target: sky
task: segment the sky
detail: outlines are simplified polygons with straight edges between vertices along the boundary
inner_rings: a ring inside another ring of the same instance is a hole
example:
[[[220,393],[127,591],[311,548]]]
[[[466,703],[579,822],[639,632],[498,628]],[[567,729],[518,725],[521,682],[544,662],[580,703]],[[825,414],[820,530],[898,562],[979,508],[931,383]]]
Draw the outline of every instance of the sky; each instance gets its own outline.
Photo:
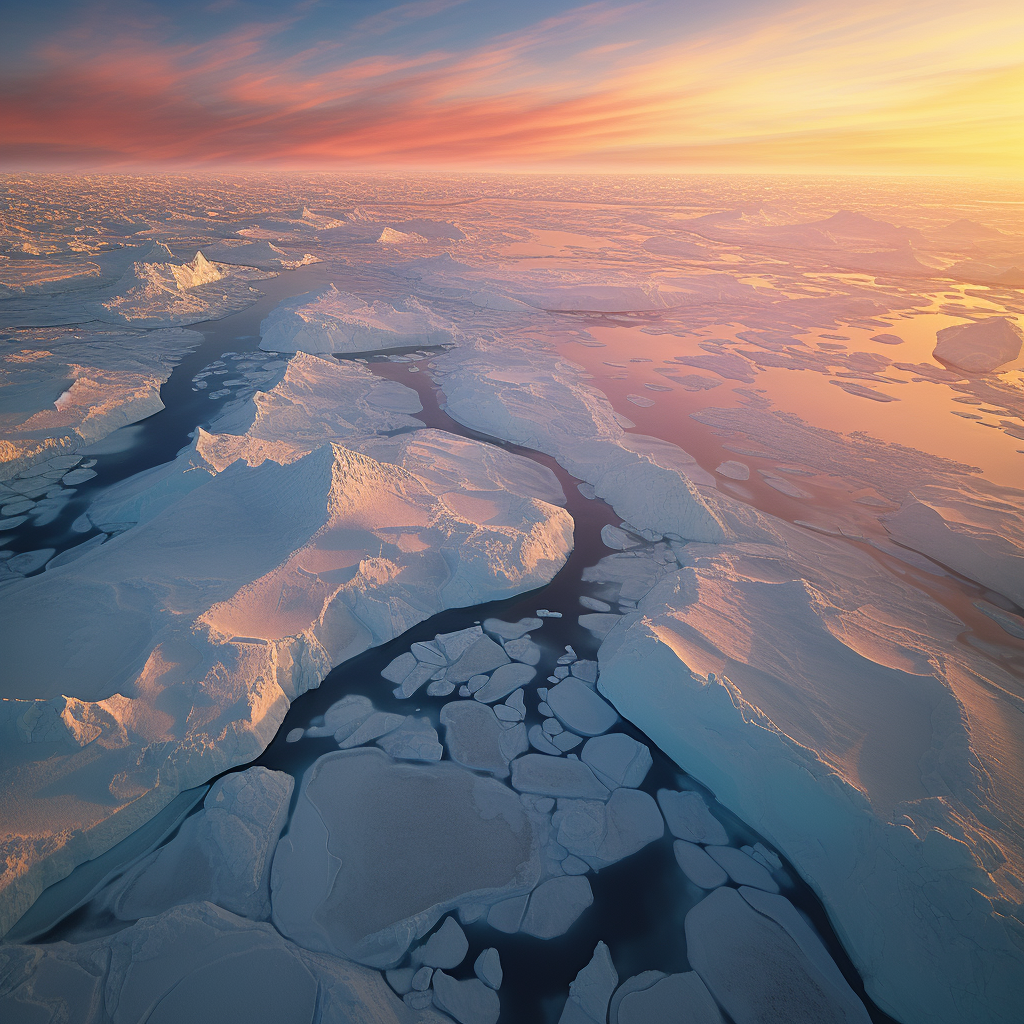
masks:
[[[768,0],[641,0],[631,3],[518,0],[299,0],[179,0],[175,3],[0,0],[0,169],[187,170],[204,168],[324,170],[347,168],[649,172],[738,171],[836,172],[1024,177],[1024,3],[999,0],[851,0],[845,3]]]

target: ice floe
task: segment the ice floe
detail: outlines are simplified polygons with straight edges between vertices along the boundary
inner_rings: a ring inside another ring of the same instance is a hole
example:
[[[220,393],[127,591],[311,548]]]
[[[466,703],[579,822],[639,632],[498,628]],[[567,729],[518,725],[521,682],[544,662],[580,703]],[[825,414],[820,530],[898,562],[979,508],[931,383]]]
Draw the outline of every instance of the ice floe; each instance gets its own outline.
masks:
[[[89,331],[36,331],[32,348],[19,348],[9,343],[0,343],[0,433],[0,480],[7,480],[19,473],[47,461],[52,469],[69,468],[61,461],[123,426],[145,418],[163,409],[159,388],[168,379],[175,364],[202,341],[202,334],[178,329],[157,330],[143,334],[124,331],[94,329]]]
[[[618,974],[612,962],[608,946],[603,942],[599,942],[589,964],[581,970],[570,986],[569,996],[559,1019],[559,1024],[603,1024],[607,1019],[609,1003],[618,982]]]
[[[442,924],[414,954],[414,962],[423,964],[428,967],[449,970],[455,968],[464,961],[469,948],[468,941],[462,929],[454,918],[448,916]]]
[[[209,790],[202,811],[186,819],[175,837],[126,873],[103,899],[117,918],[127,921],[156,916],[174,906],[206,899],[238,915],[261,921],[270,918],[270,870],[274,849],[286,821],[294,782],[290,776],[258,767],[221,777]]]
[[[399,309],[382,300],[368,302],[358,296],[339,291],[333,284],[323,289],[282,301],[261,323],[261,349],[275,352],[352,353],[384,349],[447,343],[453,340],[453,327],[410,296]]]
[[[433,1000],[435,1005],[450,1015],[459,1024],[496,1024],[500,1011],[500,1003],[497,993],[478,979],[474,978],[458,980],[439,970],[434,976],[433,989]]]
[[[703,889],[713,889],[725,884],[729,877],[726,871],[700,846],[678,838],[673,845],[673,852],[679,867],[690,881]]]
[[[523,792],[549,796],[604,800],[608,797],[609,791],[597,778],[589,767],[580,761],[547,755],[529,753],[515,759],[511,766],[513,787]]]
[[[648,747],[624,733],[612,733],[589,739],[584,745],[580,757],[610,789],[623,786],[635,788],[640,786],[652,765],[653,761]]]
[[[654,799],[643,791],[619,787],[613,791],[608,801],[559,798],[558,807],[552,818],[558,841],[563,847],[595,869],[606,867],[638,851],[664,834],[664,824]]]
[[[258,1024],[306,1024],[315,1017],[324,1024],[350,1024],[355,1020],[387,1020],[402,1024],[441,1024],[448,1019],[431,1010],[413,1011],[394,994],[377,971],[334,957],[318,956],[287,941],[268,923],[249,921],[207,902],[196,902],[142,920],[115,934],[77,944],[55,943],[39,946],[5,946],[7,984],[0,998],[0,1015],[9,1020],[41,1019],[110,1020],[116,1023],[145,1019],[161,1024],[187,1020],[205,1024],[241,1019]]]
[[[673,835],[688,842],[716,845],[724,845],[728,843],[728,836],[722,825],[710,812],[702,797],[697,792],[679,792],[661,788],[657,794],[657,799],[669,828]]]
[[[1004,317],[992,317],[984,320],[944,328],[937,333],[937,343],[932,354],[939,360],[973,373],[985,373],[995,371],[1000,367],[1017,359],[1020,355],[1024,333],[1018,325]]]
[[[529,816],[515,793],[498,781],[485,779],[455,764],[405,765],[372,748],[325,755],[307,772],[288,831],[279,844],[272,873],[273,920],[282,933],[307,948],[335,953],[378,968],[396,965],[413,942],[432,928],[445,912],[465,904],[491,904],[528,893],[541,878],[541,849],[546,825]]]
[[[978,504],[961,495],[937,496],[931,501],[918,499],[909,494],[898,510],[881,518],[886,529],[896,541],[916,550],[1024,606],[1024,526],[997,513],[993,514]]]
[[[503,978],[503,973],[498,952],[495,948],[491,947],[482,951],[474,962],[474,973],[489,987],[495,990],[500,988]]]
[[[698,975],[692,972],[663,976],[658,972],[647,972],[650,983],[634,987],[629,984],[635,979],[629,979],[616,991],[611,1004],[609,1018],[611,1024],[723,1024],[723,1018],[717,1005]]]
[[[570,676],[557,685],[549,689],[546,700],[553,713],[566,728],[585,736],[596,736],[609,730],[618,721],[618,716],[611,706],[584,683]]]
[[[760,898],[729,888],[717,888],[687,913],[685,927],[689,960],[700,978],[737,1024],[768,1022],[784,1024],[794,1021],[868,1023],[869,1017],[821,943],[790,903],[782,897],[759,894]]]
[[[543,939],[550,939],[564,934],[593,902],[594,898],[589,881],[582,875],[552,877],[534,889],[519,928],[521,932]]]

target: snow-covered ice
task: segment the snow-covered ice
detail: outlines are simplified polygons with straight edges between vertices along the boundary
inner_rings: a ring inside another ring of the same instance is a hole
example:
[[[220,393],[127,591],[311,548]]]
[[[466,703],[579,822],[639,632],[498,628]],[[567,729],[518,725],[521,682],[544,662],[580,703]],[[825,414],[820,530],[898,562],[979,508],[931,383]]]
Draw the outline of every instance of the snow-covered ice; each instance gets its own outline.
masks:
[[[869,1017],[819,940],[787,900],[777,895],[751,899],[746,892],[723,887],[709,894],[687,914],[685,926],[689,960],[696,972],[737,1024],[789,1024],[794,1021],[853,1024],[867,1024]]]
[[[1015,323],[1005,317],[994,317],[983,320],[944,328],[937,333],[937,341],[933,354],[941,361],[974,373],[984,373],[991,372],[1017,359],[1020,355],[1024,333]]]
[[[340,291],[332,284],[323,289],[282,301],[261,323],[261,349],[274,352],[353,353],[392,348],[442,344],[453,340],[453,328],[412,296],[399,309],[382,300],[368,302],[358,296]]]
[[[607,1020],[608,1008],[613,993],[618,983],[618,975],[612,961],[608,947],[604,942],[599,942],[588,965],[581,970],[570,986],[569,996],[559,1019],[559,1024],[601,1024]]]
[[[337,954],[378,968],[396,965],[411,944],[432,928],[444,913],[466,903],[490,904],[528,893],[541,878],[540,847],[545,834],[509,787],[446,761],[431,766],[397,763],[378,750],[369,748],[323,755],[306,774],[288,832],[279,843],[272,874],[273,921],[282,933],[305,947]]]
[[[613,996],[614,1016],[610,1015],[610,1024],[650,1024],[655,1021],[659,1024],[723,1024],[723,1019],[717,1005],[698,975],[693,971],[656,978],[650,985],[630,989],[616,1003],[616,998],[629,982],[623,983]]]
[[[284,939],[269,923],[246,920],[208,902],[195,902],[140,921],[119,932],[77,944],[54,943],[38,946],[5,946],[8,984],[0,998],[0,1014],[9,1020],[50,1019],[72,1007],[77,1015],[86,1010],[92,1019],[125,1022],[145,1019],[161,1024],[187,1020],[205,1024],[241,1019],[258,1024],[307,1024],[319,1008],[321,1024],[350,1024],[354,1020],[386,1020],[404,1024],[442,1024],[447,1019],[433,1011],[412,1012],[391,990],[378,972],[338,958],[320,957]],[[353,1006],[359,1007],[360,1017],[352,1018]]]
[[[713,789],[718,799],[778,846],[819,890],[873,998],[892,1013],[913,1018],[925,1012],[950,1022],[973,998],[970,978],[980,970],[991,980],[981,998],[994,1020],[1006,1020],[1021,979],[1007,926],[991,909],[1001,899],[988,844],[998,834],[1004,855],[1016,859],[1011,837],[1020,809],[997,764],[1024,740],[1012,718],[992,718],[991,691],[974,680],[1001,678],[991,665],[981,670],[980,655],[954,641],[963,624],[922,594],[886,574],[858,548],[774,522],[775,542],[727,550],[692,547],[688,567],[666,576],[610,634],[600,652],[599,690],[680,764]],[[979,763],[990,766],[993,788],[982,794],[970,782]],[[679,839],[709,841],[673,821],[673,808],[661,793],[662,803]],[[971,936],[971,953],[951,960],[948,952]]]

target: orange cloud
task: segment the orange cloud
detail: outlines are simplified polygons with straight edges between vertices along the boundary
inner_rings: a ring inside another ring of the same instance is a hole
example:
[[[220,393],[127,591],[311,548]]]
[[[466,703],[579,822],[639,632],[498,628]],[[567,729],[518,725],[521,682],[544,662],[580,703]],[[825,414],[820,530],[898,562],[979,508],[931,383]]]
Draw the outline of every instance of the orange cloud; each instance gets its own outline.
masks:
[[[281,56],[276,40],[282,24],[254,25],[196,46],[159,44],[141,30],[108,41],[84,33],[55,42],[39,55],[40,74],[0,81],[0,132],[11,163],[27,164],[340,166],[349,164],[496,167],[720,168],[724,169],[883,170],[1019,174],[1024,164],[1024,26],[1004,3],[982,1],[968,16],[949,0],[927,0],[893,11],[891,3],[846,10],[809,6],[684,38],[650,44],[621,42],[633,11],[597,3],[552,17],[525,31],[461,52],[382,53],[349,57],[344,39]],[[423,0],[388,15],[407,20],[450,6],[449,0]]]

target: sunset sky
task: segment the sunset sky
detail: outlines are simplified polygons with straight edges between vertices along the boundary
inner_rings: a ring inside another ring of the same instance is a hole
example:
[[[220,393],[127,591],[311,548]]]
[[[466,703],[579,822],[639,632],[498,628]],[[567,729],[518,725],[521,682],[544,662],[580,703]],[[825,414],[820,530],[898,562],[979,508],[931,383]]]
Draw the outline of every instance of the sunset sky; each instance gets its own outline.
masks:
[[[8,169],[285,168],[593,169],[614,171],[761,170],[941,173],[1024,177],[1024,4],[1002,0],[853,0],[847,4],[749,0],[688,0],[582,4],[553,0],[415,0],[411,2],[220,0],[172,4],[63,2],[5,3],[0,44],[0,167]]]

